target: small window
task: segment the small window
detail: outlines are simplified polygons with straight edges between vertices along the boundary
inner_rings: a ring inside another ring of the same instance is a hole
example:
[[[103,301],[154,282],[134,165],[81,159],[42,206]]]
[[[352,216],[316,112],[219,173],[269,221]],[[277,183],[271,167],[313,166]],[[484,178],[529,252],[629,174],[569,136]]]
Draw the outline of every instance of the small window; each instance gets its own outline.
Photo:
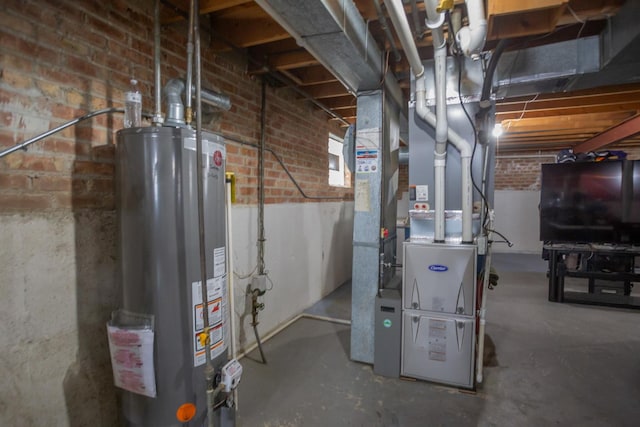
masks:
[[[329,170],[332,171],[340,171],[340,156],[339,156],[335,154],[329,153]]]
[[[334,135],[330,135],[328,141],[328,153],[329,175],[328,181],[329,185],[339,187],[348,187],[350,183],[349,175],[347,176],[348,172],[346,171],[343,153],[343,143],[342,139]]]

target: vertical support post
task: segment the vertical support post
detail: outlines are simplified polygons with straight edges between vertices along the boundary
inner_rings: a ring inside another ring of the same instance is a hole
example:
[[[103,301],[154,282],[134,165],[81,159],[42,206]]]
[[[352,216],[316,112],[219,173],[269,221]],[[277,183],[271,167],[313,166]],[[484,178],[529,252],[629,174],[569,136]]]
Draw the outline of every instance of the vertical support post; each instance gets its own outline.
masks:
[[[375,297],[379,286],[381,203],[382,161],[381,150],[383,143],[382,133],[383,115],[383,91],[375,91],[357,95],[356,151],[354,232],[353,239],[352,303],[351,345],[351,360],[367,363],[373,363],[374,345],[373,345],[375,305]]]

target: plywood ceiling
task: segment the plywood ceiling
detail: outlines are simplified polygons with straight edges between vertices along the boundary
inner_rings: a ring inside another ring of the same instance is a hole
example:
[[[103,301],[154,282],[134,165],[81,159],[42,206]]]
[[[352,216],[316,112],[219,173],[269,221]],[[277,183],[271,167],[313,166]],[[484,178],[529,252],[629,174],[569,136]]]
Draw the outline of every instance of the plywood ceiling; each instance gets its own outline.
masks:
[[[310,54],[303,48],[255,2],[250,0],[200,0],[201,19],[211,31],[212,41],[209,48],[221,53],[234,50],[248,56],[248,72],[256,75],[265,74],[277,77],[278,84],[288,83],[347,122],[354,123],[356,118],[355,98]],[[509,98],[498,101],[496,111],[496,122],[501,122],[504,130],[499,142],[501,151],[544,150],[556,150],[572,147],[638,115],[640,111],[640,84],[606,87],[567,93],[545,94],[522,98]],[[489,0],[487,7],[489,30],[487,49],[491,49],[499,39],[506,37],[526,41],[534,37],[537,44],[550,43],[597,34],[604,26],[605,19],[618,11],[625,0]],[[381,50],[390,51],[391,44],[381,27],[373,0],[354,0]],[[163,0],[162,21],[165,26],[185,20],[189,9],[189,0]],[[398,63],[389,55],[389,70],[394,73],[408,98],[409,68],[404,54]],[[422,28],[418,46],[425,58],[431,56],[431,38],[428,30]],[[623,145],[640,145],[640,134],[624,140]],[[418,22],[424,22],[423,1],[418,1]],[[410,24],[414,22],[410,5],[407,1],[406,9]],[[456,7],[463,7],[463,1],[455,0]],[[399,41],[394,40],[394,44],[401,50]]]

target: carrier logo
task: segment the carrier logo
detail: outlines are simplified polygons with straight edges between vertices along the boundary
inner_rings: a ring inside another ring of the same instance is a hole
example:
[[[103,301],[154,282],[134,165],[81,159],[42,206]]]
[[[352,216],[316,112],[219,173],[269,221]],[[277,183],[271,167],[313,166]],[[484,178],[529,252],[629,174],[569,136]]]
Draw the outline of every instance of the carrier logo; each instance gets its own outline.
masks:
[[[448,271],[448,267],[446,266],[437,264],[433,264],[428,267],[429,270],[435,272],[444,272]]]

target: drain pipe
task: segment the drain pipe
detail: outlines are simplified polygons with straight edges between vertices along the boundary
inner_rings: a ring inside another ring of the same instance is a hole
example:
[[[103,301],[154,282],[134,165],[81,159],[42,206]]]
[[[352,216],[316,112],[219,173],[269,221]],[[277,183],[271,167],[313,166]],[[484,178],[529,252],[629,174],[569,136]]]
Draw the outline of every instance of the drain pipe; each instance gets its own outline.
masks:
[[[469,25],[461,28],[456,34],[456,39],[464,55],[470,57],[475,60],[479,58],[480,51],[484,46],[487,30],[487,22],[485,16],[483,0],[465,0]]]
[[[160,64],[161,50],[160,11],[160,0],[155,0],[154,7],[154,66],[155,88],[155,111],[152,120],[153,126],[161,126],[163,123],[161,104],[161,68]]]
[[[237,350],[236,347],[235,306],[234,282],[233,245],[232,208],[233,199],[232,194],[235,187],[235,178],[234,174],[226,171],[225,176],[226,202],[226,238],[227,266],[226,270],[227,274],[227,291],[229,312],[230,334],[230,343],[228,351],[228,358],[231,360],[236,359]],[[236,412],[238,409],[238,390],[236,386],[233,391],[233,400]]]

